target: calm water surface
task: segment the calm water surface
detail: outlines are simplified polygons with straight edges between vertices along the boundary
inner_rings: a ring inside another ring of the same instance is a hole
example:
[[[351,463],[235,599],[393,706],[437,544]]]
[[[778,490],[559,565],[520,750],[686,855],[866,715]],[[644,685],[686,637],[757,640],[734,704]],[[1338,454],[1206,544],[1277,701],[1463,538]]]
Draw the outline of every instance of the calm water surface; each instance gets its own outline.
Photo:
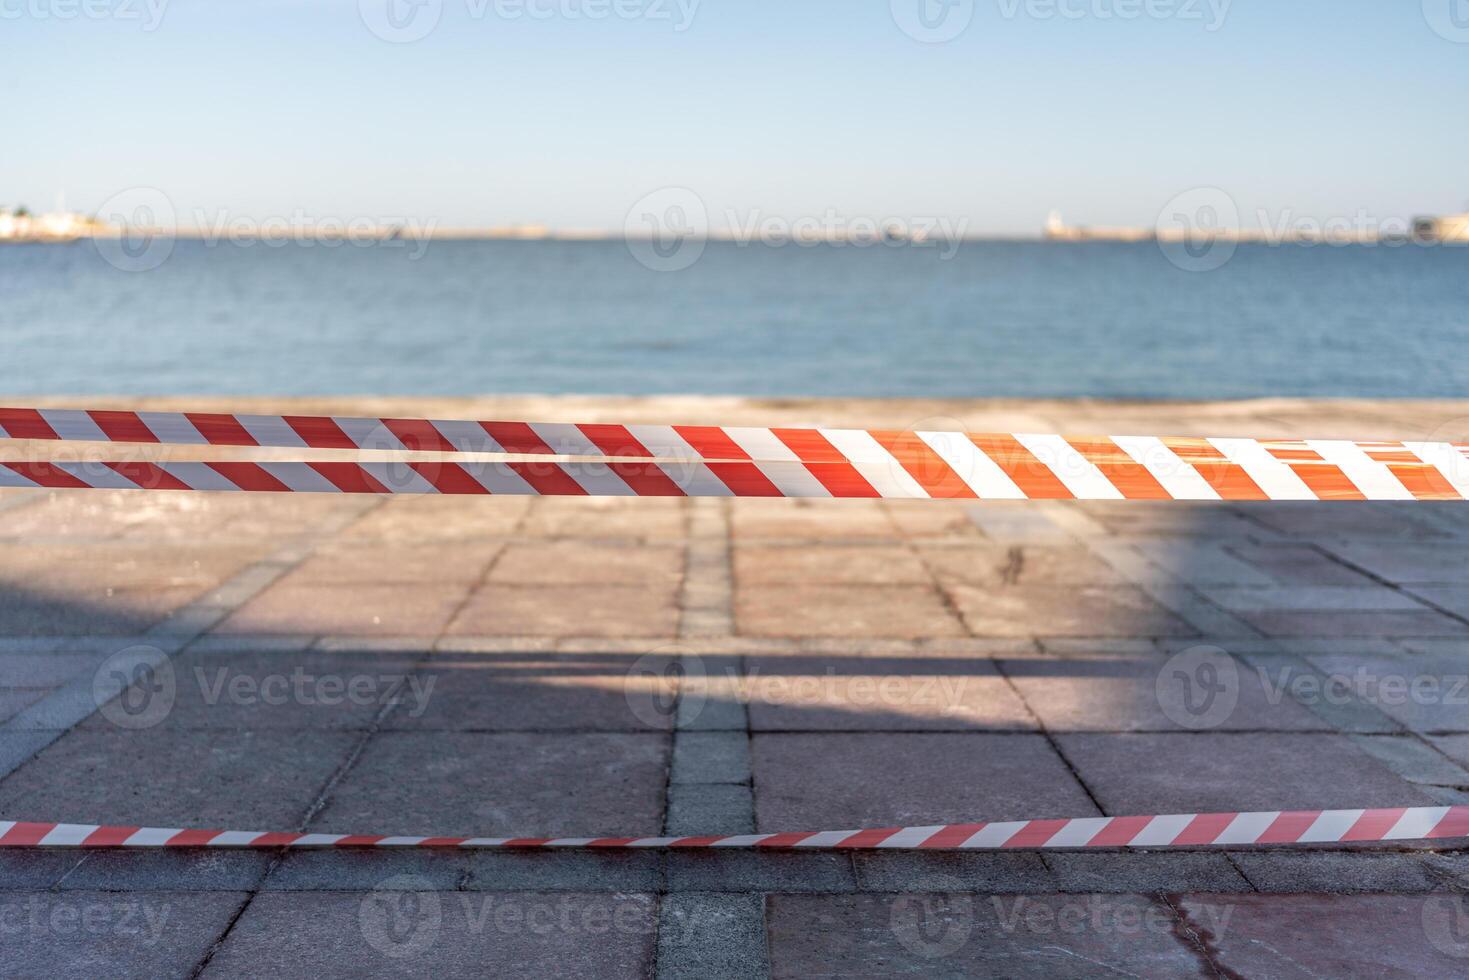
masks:
[[[709,245],[696,265],[679,272],[653,272],[638,264],[622,243],[439,242],[418,246],[221,245],[181,240],[161,267],[125,273],[106,262],[93,244],[0,247],[0,392],[7,394],[272,394],[703,393],[790,396],[1063,396],[1217,398],[1276,395],[1469,397],[1469,248],[1242,246],[1226,266],[1206,274],[1180,271],[1152,244],[966,243],[946,261],[938,249]]]

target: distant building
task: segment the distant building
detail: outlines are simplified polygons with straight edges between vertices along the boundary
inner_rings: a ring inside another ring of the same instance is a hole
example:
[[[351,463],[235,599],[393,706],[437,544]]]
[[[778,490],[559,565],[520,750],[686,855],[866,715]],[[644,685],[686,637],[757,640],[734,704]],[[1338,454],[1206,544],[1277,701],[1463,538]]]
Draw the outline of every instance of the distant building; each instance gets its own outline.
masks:
[[[1062,219],[1060,212],[1053,210],[1048,217],[1045,227],[1045,239],[1053,241],[1078,242],[1095,241],[1111,241],[1134,242],[1152,240],[1156,235],[1154,229],[1125,227],[1104,227],[1068,226]]]
[[[1420,241],[1438,243],[1469,244],[1469,213],[1444,217],[1428,217],[1416,219],[1414,223],[1414,238]]]
[[[92,233],[95,226],[93,219],[73,212],[61,211],[32,215],[24,208],[0,208],[0,242],[33,242],[54,243],[75,241]]]

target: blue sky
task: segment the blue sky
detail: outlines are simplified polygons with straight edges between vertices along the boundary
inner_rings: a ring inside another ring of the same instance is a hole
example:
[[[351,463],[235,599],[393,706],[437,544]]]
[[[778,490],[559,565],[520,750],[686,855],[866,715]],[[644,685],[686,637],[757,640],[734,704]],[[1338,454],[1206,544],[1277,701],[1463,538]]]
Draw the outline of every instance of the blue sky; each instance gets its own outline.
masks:
[[[49,207],[64,189],[68,206],[88,211],[130,186],[159,187],[182,214],[414,216],[444,225],[534,223],[619,229],[630,206],[649,191],[676,184],[695,190],[713,213],[781,215],[946,216],[965,221],[970,233],[1035,234],[1052,207],[1074,222],[1151,224],[1167,199],[1197,185],[1225,188],[1251,224],[1257,211],[1333,218],[1364,210],[1378,218],[1469,209],[1469,0],[1232,0],[1151,0],[1160,16],[1122,17],[1146,0],[1056,0],[973,0],[967,27],[946,43],[920,43],[897,26],[919,2],[939,19],[941,0],[699,0],[615,0],[638,17],[577,15],[575,0],[441,0],[436,27],[419,41],[390,44],[368,28],[387,0],[1,0],[0,202]]]

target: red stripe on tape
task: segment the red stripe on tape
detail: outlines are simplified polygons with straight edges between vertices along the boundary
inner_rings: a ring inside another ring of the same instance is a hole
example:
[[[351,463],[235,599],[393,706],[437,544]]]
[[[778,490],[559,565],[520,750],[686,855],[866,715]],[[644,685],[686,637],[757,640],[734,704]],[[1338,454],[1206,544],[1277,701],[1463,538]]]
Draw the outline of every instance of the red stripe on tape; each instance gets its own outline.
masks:
[[[1239,815],[1236,813],[1198,814],[1171,843],[1178,845],[1208,845],[1213,843],[1234,820]]]
[[[943,828],[919,845],[923,849],[938,848],[953,848],[963,843],[989,825],[985,823],[951,825]]]
[[[14,846],[19,847],[36,846],[39,842],[58,825],[53,823],[18,822],[0,838],[0,846]]]
[[[129,827],[99,827],[88,836],[82,844],[87,847],[117,847],[122,845],[141,828],[134,826]]]
[[[383,425],[408,449],[412,451],[456,452],[454,445],[447,440],[443,436],[433,424],[425,420],[395,419],[382,419]]]
[[[244,491],[257,492],[280,492],[289,491],[289,487],[280,481],[258,464],[246,462],[209,462],[204,464]]]
[[[344,493],[365,494],[385,494],[391,492],[359,465],[355,463],[309,462],[310,467]]]
[[[1295,843],[1321,815],[1321,811],[1283,811],[1259,837],[1256,843]]]
[[[726,485],[735,496],[748,497],[783,497],[784,495],[754,463],[724,462],[712,462],[706,464],[707,468]]]
[[[408,462],[408,466],[443,494],[489,494],[492,493],[458,464],[449,463]]]
[[[89,487],[86,482],[70,474],[51,463],[43,462],[12,462],[4,464],[18,474],[44,487],[62,489],[77,489]]]
[[[187,419],[211,445],[245,446],[250,447],[257,446],[258,442],[250,434],[235,416],[215,413],[184,413]]]
[[[1106,826],[1087,843],[1087,847],[1115,847],[1128,845],[1152,820],[1152,816],[1125,816],[1112,818]]]
[[[1066,820],[1032,820],[1004,842],[1003,848],[1034,847],[1042,846],[1059,832],[1070,821]]]
[[[61,438],[44,419],[38,410],[30,409],[0,408],[0,427],[7,433],[8,438],[19,439],[56,440]]]
[[[155,464],[116,462],[104,464],[143,489],[162,490],[192,490],[190,486]]]
[[[136,413],[120,411],[88,411],[87,414],[110,440],[122,442],[147,443],[160,443],[159,439],[146,425]]]
[[[653,458],[654,454],[641,444],[625,426],[612,424],[580,424],[576,427],[595,445],[609,457],[640,457]]]
[[[528,423],[520,422],[481,422],[480,424],[502,448],[504,452],[516,454],[555,454],[554,450],[539,437]]]
[[[1406,812],[1406,808],[1366,810],[1342,837],[1342,841],[1361,841],[1382,840],[1390,830]]]
[[[1469,806],[1451,806],[1449,810],[1428,835],[1431,838],[1459,837],[1469,835]]]

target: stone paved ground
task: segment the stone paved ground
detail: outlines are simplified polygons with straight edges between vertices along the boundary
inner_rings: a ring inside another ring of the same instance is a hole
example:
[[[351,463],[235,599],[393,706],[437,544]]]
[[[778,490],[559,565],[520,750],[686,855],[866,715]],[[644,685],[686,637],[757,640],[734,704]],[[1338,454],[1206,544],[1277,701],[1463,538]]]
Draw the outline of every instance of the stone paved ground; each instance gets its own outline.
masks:
[[[544,835],[740,832],[1207,809],[1387,806],[1464,801],[1469,793],[1469,509],[1451,505],[1142,505],[251,497],[0,491],[0,816],[17,819],[323,831]],[[0,853],[0,972],[7,976],[183,975],[944,976],[1464,974],[1469,936],[1461,927],[1469,860],[1457,846],[1374,846],[1345,849],[1009,854],[630,853]],[[861,424],[1034,431],[1462,439],[1469,405],[1346,402],[1160,406],[1070,404],[511,400],[295,405],[298,410],[589,420]],[[150,663],[156,684],[96,710],[94,680]],[[1211,703],[1187,684],[1205,661],[1229,680]]]

